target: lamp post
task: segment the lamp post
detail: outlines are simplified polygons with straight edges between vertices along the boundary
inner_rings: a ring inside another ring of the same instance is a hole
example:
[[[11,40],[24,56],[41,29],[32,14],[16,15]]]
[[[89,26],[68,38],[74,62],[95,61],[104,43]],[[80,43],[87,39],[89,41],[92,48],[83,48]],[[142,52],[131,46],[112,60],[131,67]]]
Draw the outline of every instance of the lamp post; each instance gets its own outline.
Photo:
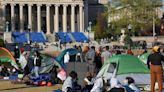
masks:
[[[64,33],[64,39],[65,41],[64,44],[66,50],[66,33]]]
[[[28,44],[32,43],[29,41],[31,40],[30,33],[31,29],[31,25],[28,24]]]
[[[89,33],[91,32],[91,28],[92,22],[89,22],[89,25],[87,30],[88,32],[88,39],[90,43],[90,41]]]
[[[131,35],[132,25],[130,23],[128,26],[128,30],[131,37]]]

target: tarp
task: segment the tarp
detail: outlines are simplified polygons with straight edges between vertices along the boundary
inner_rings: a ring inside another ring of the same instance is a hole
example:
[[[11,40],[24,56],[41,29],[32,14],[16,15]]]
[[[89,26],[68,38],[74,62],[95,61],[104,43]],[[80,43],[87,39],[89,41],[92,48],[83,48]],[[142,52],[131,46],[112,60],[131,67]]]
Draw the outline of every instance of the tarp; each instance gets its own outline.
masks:
[[[74,38],[75,38],[76,42],[87,42],[88,40],[88,38],[81,32],[73,32],[71,33]]]
[[[1,47],[0,48],[0,61],[3,62],[10,62],[12,66],[13,66],[18,69],[18,67],[14,58],[10,51],[5,48]]]
[[[78,52],[78,50],[74,48],[69,48],[67,49],[66,49],[63,51],[55,58],[57,62],[58,61],[63,67],[64,65],[64,60],[63,62],[64,55],[67,53],[65,52],[69,52],[69,55],[76,55]]]
[[[42,32],[30,32],[30,38],[32,42],[46,42],[47,41],[46,38]]]
[[[13,31],[12,36],[14,43],[21,43],[29,41],[28,40],[26,36],[26,32],[14,32]]]

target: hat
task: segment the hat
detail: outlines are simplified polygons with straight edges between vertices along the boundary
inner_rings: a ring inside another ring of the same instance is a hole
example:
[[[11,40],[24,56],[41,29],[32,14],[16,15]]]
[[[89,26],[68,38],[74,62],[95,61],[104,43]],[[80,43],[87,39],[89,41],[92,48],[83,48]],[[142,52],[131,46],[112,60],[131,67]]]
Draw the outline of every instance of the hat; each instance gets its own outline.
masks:
[[[155,52],[159,52],[160,48],[159,46],[154,46],[152,50]]]

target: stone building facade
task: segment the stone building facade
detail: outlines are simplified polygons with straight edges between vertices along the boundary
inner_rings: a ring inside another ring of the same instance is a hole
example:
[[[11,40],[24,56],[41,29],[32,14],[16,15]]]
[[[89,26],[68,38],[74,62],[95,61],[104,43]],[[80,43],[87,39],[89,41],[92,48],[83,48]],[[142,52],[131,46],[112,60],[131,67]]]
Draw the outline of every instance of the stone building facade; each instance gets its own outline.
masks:
[[[78,31],[83,32],[88,22],[88,18],[87,11],[85,7],[85,1],[81,0],[0,0],[0,12],[1,16],[0,18],[1,22],[0,29],[2,31],[6,31],[6,30],[10,32],[17,31],[21,32],[30,30],[31,31],[38,31],[36,32],[44,31],[48,34],[61,31],[66,32],[70,31],[73,32]]]

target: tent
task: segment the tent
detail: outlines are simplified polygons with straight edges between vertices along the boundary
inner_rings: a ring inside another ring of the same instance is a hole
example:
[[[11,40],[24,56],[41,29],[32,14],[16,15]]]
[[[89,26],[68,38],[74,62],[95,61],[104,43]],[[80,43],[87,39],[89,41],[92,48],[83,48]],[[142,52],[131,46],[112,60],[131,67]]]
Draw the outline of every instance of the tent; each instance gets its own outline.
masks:
[[[26,37],[26,32],[12,32],[12,37],[14,41],[14,43],[21,43],[29,41],[28,40]]]
[[[65,66],[64,63],[63,59],[65,54],[67,53],[65,52],[69,52],[69,55],[76,55],[78,52],[78,50],[74,48],[69,48],[67,49],[66,49],[63,51],[55,58],[57,62],[58,61],[63,67]]]
[[[147,64],[147,59],[150,54],[150,52],[148,52],[143,54],[137,57],[139,58],[139,59],[146,64]]]
[[[134,79],[137,85],[138,84],[150,84],[150,77],[148,68],[144,65],[144,63],[140,61],[137,57],[130,55],[116,55],[110,58],[106,61],[105,62],[98,74],[97,77],[103,76],[108,78],[106,79],[110,79],[113,76],[117,78],[122,84],[123,82],[123,81],[126,77],[130,77],[134,78]]]
[[[0,48],[0,60],[3,64],[3,62],[8,62],[17,69],[18,69],[18,67],[14,58],[10,51],[5,48],[1,47]]]

